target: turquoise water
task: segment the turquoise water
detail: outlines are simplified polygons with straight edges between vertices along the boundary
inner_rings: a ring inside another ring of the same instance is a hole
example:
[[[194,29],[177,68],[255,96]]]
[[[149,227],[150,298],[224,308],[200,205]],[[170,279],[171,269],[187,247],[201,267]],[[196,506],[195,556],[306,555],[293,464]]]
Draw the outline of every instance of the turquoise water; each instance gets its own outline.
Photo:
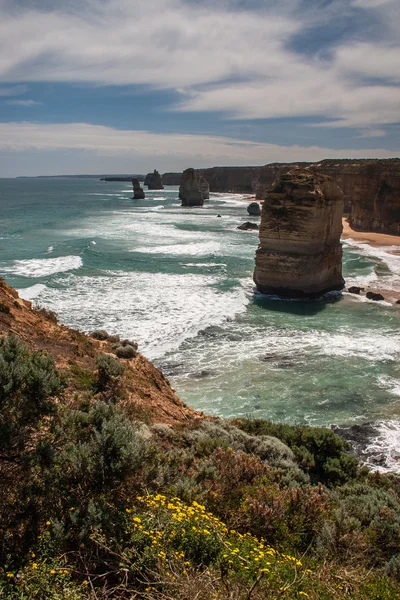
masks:
[[[331,295],[322,300],[310,302],[283,301],[256,294],[251,280],[258,232],[240,232],[235,227],[248,219],[243,196],[214,194],[203,209],[180,208],[176,188],[146,193],[146,201],[133,201],[130,183],[73,179],[0,180],[0,274],[26,298],[58,312],[61,322],[88,331],[100,327],[138,340],[141,351],[165,371],[181,398],[193,407],[221,416],[250,415],[288,422],[319,424],[350,424],[380,419],[391,420],[400,418],[400,335],[400,311],[386,303],[378,304],[347,294]],[[344,247],[344,274],[349,283],[365,284],[374,281],[386,289],[400,288],[400,256],[391,254],[391,249],[375,249],[349,241]]]

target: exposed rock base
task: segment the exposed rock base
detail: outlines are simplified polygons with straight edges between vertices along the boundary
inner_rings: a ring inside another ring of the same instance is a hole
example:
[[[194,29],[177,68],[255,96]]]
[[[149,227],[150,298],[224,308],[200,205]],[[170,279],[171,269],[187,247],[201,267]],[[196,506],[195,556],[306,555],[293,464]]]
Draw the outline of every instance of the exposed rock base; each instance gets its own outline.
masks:
[[[260,292],[277,294],[289,297],[306,297],[317,296],[329,291],[342,289],[344,285],[342,274],[342,248],[340,242],[340,237],[342,230],[343,194],[332,178],[302,169],[295,169],[277,179],[268,191],[262,208],[260,230],[260,246],[256,253],[256,265],[253,278]]]

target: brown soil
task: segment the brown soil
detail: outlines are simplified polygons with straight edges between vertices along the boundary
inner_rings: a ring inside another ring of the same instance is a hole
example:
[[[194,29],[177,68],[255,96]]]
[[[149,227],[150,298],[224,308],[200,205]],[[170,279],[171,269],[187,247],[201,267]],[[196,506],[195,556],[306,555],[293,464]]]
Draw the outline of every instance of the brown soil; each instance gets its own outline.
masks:
[[[110,342],[100,342],[81,332],[57,323],[50,312],[32,309],[32,303],[21,299],[16,291],[0,279],[0,336],[15,334],[33,349],[43,350],[53,355],[59,368],[68,369],[75,366],[93,371],[96,369],[96,356],[101,353],[112,353]],[[202,414],[191,409],[179,399],[163,374],[148,360],[140,354],[134,358],[121,361],[126,367],[123,377],[124,398],[122,403],[130,414],[137,413],[148,417],[149,421],[170,424],[181,422],[187,422],[204,418]],[[68,388],[66,398],[74,393],[74,389]]]

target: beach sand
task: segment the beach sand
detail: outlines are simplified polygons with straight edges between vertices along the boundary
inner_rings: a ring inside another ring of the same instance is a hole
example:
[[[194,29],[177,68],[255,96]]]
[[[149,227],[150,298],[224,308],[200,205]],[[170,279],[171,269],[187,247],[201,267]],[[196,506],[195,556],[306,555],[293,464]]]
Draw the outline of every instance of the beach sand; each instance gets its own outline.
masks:
[[[390,235],[371,232],[361,232],[353,230],[350,226],[346,218],[343,218],[343,228],[342,239],[346,239],[350,238],[356,241],[368,243],[369,245],[374,247],[391,246],[395,246],[399,247],[399,254],[400,252],[400,236]],[[397,252],[395,251],[392,253],[397,254]]]

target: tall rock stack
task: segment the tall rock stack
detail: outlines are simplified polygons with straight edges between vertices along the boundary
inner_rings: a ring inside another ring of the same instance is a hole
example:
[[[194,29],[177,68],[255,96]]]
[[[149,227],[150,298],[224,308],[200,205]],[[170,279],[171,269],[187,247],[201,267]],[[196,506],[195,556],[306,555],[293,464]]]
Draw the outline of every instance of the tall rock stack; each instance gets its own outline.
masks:
[[[343,194],[331,177],[301,169],[295,169],[278,178],[267,191],[262,210],[259,235],[261,243],[256,253],[256,264],[254,274],[254,280],[259,291],[266,293],[273,293],[288,297],[308,297],[317,296],[328,291],[342,289],[344,285],[342,274],[342,250],[340,239],[342,230]]]
[[[188,168],[182,173],[179,191],[179,197],[182,201],[182,206],[203,206],[204,200],[209,198],[209,183],[199,173],[192,168]]]
[[[145,178],[144,185],[147,185],[148,189],[151,190],[159,190],[164,189],[160,173],[156,170],[154,170],[153,173],[148,173]]]
[[[145,199],[145,194],[142,188],[141,188],[139,180],[133,177],[132,182],[132,183],[134,195],[133,199],[138,200]]]

